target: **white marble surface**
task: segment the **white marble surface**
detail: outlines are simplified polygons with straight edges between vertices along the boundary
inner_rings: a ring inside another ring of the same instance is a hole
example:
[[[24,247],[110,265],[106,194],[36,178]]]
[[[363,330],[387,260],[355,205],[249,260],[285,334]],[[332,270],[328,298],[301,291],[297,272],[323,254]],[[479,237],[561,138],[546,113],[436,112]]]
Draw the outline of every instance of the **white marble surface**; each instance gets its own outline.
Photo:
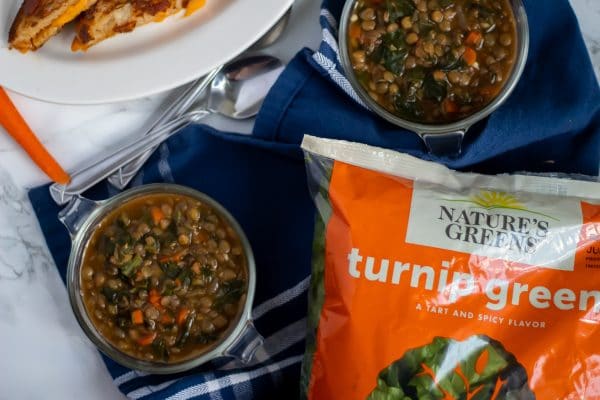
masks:
[[[122,397],[111,381],[98,354],[80,330],[72,315],[65,290],[49,254],[26,196],[25,188],[45,182],[45,178],[0,129],[0,399],[117,399]],[[63,106],[44,103],[15,95],[11,95],[16,105],[47,147],[67,169],[71,169],[139,131],[157,109],[164,97],[160,95],[132,102],[99,106]],[[291,24],[282,38],[269,52],[288,61],[302,46],[315,47],[319,42],[318,11],[320,0],[296,0]],[[600,0],[571,0],[577,14],[599,78],[600,68]],[[250,132],[252,124],[213,118],[208,123],[224,129]]]

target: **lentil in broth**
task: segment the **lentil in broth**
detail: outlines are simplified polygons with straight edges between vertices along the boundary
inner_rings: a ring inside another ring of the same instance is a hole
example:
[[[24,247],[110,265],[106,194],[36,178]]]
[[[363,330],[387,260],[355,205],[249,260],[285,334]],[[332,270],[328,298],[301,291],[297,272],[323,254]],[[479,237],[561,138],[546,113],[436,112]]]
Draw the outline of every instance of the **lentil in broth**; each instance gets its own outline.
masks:
[[[349,53],[352,65],[358,80],[370,97],[387,110],[401,118],[415,122],[433,124],[453,122],[467,117],[484,108],[499,94],[510,74],[515,63],[517,38],[515,18],[509,0],[358,0],[351,15],[348,33]]]
[[[176,194],[153,194],[131,200],[112,212],[101,222],[86,247],[81,273],[82,294],[87,312],[98,331],[116,348],[133,357],[143,360],[169,363],[182,361],[200,355],[217,343],[230,326],[236,323],[246,298],[247,284],[247,261],[238,235],[220,214],[206,204],[187,196]]]

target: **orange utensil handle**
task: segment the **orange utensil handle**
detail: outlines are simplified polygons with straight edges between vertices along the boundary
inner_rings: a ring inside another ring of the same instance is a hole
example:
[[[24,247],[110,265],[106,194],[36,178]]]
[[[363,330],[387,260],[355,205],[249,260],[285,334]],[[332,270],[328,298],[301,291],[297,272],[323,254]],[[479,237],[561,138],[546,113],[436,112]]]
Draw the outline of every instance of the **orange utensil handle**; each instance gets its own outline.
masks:
[[[0,123],[6,130],[11,137],[27,152],[30,157],[45,174],[56,183],[63,184],[67,184],[70,180],[69,176],[48,152],[29,127],[16,108],[8,96],[4,89],[0,87]]]

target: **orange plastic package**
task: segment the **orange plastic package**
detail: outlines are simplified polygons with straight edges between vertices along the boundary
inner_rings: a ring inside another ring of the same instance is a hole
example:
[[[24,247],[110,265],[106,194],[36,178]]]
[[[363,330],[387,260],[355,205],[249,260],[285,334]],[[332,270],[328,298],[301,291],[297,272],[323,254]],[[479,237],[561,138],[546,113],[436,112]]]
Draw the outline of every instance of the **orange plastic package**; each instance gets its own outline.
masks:
[[[600,182],[522,175],[489,176],[451,171],[444,166],[392,151],[359,144],[305,136],[303,143],[311,191],[318,209],[315,233],[306,356],[302,368],[302,398],[339,400],[491,400],[534,399],[551,400],[600,399]]]

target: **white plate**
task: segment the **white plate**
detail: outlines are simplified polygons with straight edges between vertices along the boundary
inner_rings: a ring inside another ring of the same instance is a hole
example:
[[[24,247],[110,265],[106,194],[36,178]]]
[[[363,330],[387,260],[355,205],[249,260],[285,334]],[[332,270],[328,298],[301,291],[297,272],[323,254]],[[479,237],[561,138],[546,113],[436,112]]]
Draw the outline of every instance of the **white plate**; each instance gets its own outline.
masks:
[[[8,49],[7,41],[9,28],[22,0],[0,0],[0,85],[26,96],[52,102],[70,104],[94,104],[134,99],[170,89],[202,76],[215,67],[228,61],[249,47],[265,33],[291,6],[294,0],[208,0],[205,7],[189,17],[178,15],[169,18],[161,23],[150,24],[127,34],[118,35],[89,49],[87,53],[73,53],[69,48],[74,34],[72,28],[67,27],[58,35],[52,38],[38,51],[24,54]]]

